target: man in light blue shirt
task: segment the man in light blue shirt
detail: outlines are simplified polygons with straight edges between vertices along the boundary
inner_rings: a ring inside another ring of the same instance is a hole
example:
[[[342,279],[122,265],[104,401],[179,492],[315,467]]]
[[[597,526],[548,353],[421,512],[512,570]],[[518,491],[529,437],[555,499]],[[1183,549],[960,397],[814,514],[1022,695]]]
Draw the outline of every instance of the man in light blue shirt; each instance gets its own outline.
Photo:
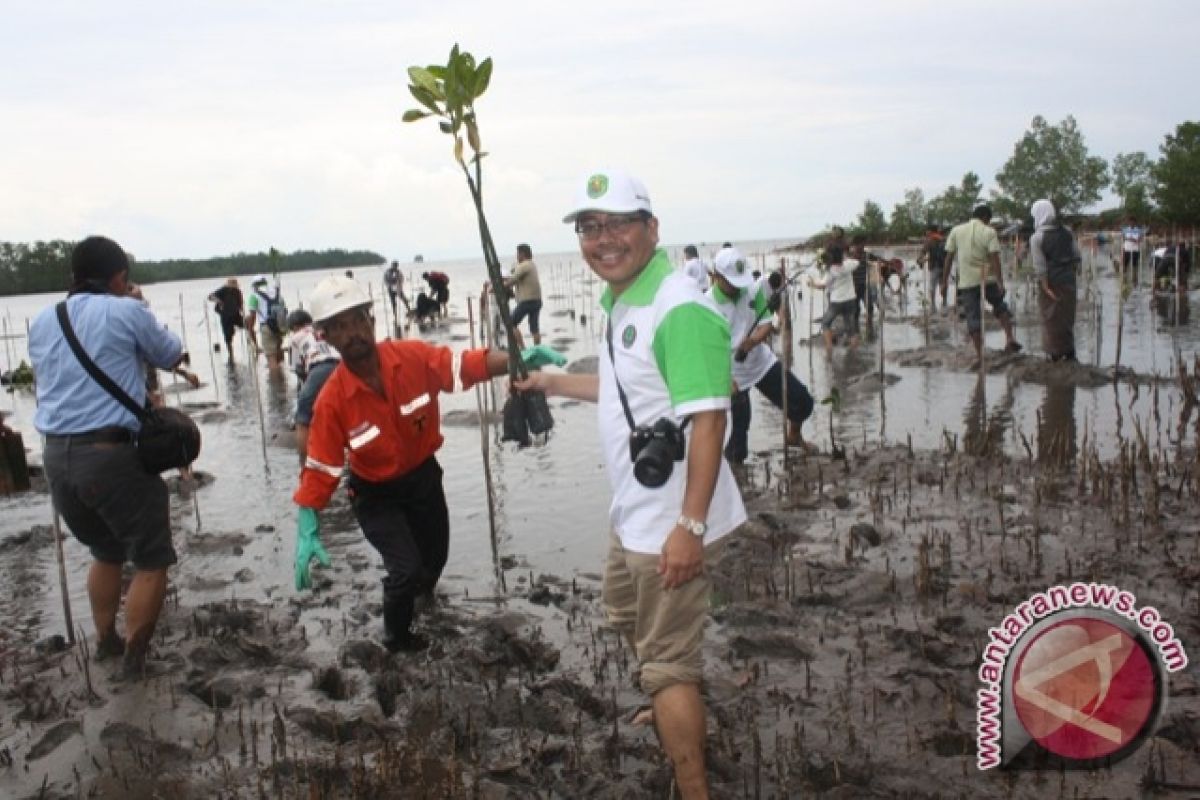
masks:
[[[140,421],[88,374],[67,344],[53,305],[40,312],[30,329],[29,350],[37,378],[36,428],[45,435],[44,466],[53,501],[75,538],[90,548],[94,560],[88,576],[88,594],[97,631],[97,659],[124,654],[124,674],[132,678],[143,674],[147,649],[165,597],[168,567],[177,560],[171,539],[167,490],[161,476],[145,471],[134,444]],[[94,236],[81,241],[71,253],[72,283],[66,303],[70,323],[85,352],[109,377],[138,403],[146,403],[143,361],[166,370],[178,366],[183,356],[180,340],[155,319],[146,306],[129,296],[129,260],[119,245],[107,238]],[[123,563],[128,560],[137,568],[126,599],[126,636],[117,635],[116,620],[120,603]]]

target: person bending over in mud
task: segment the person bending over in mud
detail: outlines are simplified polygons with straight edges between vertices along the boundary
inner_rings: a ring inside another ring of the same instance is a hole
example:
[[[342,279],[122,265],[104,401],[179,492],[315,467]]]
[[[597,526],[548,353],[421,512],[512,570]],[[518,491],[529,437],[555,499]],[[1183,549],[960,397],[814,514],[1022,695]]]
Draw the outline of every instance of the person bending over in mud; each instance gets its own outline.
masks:
[[[783,382],[785,374],[782,364],[765,342],[775,329],[770,320],[768,281],[753,281],[742,254],[734,248],[720,250],[714,260],[713,283],[706,294],[730,325],[733,348],[732,359],[733,392],[731,402],[732,433],[725,449],[726,456],[734,465],[744,462],[748,455],[748,434],[752,417],[750,390],[754,386],[778,408],[783,408]],[[804,445],[800,427],[812,413],[814,401],[807,389],[789,370],[786,374],[788,407],[786,440],[789,445]]]
[[[355,516],[367,540],[382,556],[386,573],[383,582],[384,646],[393,651],[423,649],[429,642],[411,630],[416,596],[432,595],[448,556],[449,519],[440,466],[434,454],[442,446],[438,394],[466,388],[508,371],[508,356],[502,351],[475,349],[459,353],[415,339],[375,342],[371,297],[358,283],[341,275],[321,280],[310,299],[311,315],[320,334],[342,356],[316,400],[300,484],[292,498],[299,507],[295,573],[296,589],[311,588],[310,563],[314,557],[328,567],[329,557],[320,541],[319,509],[325,507],[340,481],[348,450],[348,488]]]
[[[826,311],[821,321],[821,328],[825,344],[826,354],[831,353],[834,341],[833,325],[840,318],[842,322],[842,335],[848,338],[851,348],[858,345],[858,330],[856,326],[856,311],[858,306],[853,279],[853,274],[858,262],[853,259],[845,259],[842,249],[836,246],[831,246],[823,253],[822,258],[828,269],[827,276],[824,280],[809,279],[809,287],[824,289],[826,293],[827,304]]]
[[[607,354],[601,354],[599,375],[533,372],[516,386],[597,403],[600,435],[613,496],[610,512],[611,530],[603,592],[607,618],[631,644],[640,665],[640,688],[653,699],[653,718],[661,741],[673,763],[676,782],[684,799],[708,797],[704,760],[705,710],[701,695],[703,631],[711,585],[704,568],[715,544],[747,519],[742,501],[722,449],[731,391],[729,325],[688,275],[674,269],[665,251],[658,248],[658,222],[643,182],[621,171],[596,171],[578,182],[575,205],[563,222],[574,223],[584,259],[595,274],[608,284],[601,301],[609,314]]]

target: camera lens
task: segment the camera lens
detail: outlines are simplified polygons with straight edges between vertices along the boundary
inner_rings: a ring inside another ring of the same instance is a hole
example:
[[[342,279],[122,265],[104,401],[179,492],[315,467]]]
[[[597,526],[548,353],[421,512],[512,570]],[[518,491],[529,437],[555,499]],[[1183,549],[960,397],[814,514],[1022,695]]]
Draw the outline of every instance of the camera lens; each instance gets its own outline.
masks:
[[[633,469],[635,477],[640,484],[649,488],[657,488],[666,483],[672,473],[673,463],[669,460],[663,460],[651,457],[645,457],[645,450],[642,456],[634,462]]]

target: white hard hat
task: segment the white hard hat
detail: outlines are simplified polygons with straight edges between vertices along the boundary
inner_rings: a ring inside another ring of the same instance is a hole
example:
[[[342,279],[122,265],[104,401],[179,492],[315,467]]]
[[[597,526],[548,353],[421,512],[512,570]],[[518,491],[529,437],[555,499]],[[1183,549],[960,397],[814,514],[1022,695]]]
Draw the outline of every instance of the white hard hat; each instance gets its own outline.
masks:
[[[251,282],[251,286],[256,286],[260,284],[267,284],[268,280],[266,276],[262,274],[257,274]]]
[[[310,297],[310,307],[313,321],[318,324],[330,319],[343,311],[372,305],[371,298],[358,282],[342,275],[328,277],[319,282]]]

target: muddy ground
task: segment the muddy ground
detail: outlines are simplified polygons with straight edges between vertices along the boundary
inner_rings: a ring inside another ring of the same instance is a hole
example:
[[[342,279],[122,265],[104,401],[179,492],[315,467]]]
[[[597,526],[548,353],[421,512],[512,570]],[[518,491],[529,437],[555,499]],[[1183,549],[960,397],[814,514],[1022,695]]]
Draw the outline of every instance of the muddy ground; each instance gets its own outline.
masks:
[[[1016,457],[997,446],[1002,417],[991,416],[934,452],[843,442],[844,458],[763,451],[740,476],[751,518],[714,566],[714,609],[706,643],[709,772],[716,797],[1188,797],[1200,792],[1200,428],[1191,405],[1178,401],[1178,415],[1127,419],[1112,458],[1103,457],[1093,441],[1045,426]],[[380,627],[374,564],[359,558],[351,582],[319,578],[316,592],[262,603],[232,600],[187,607],[172,593],[156,641],[151,675],[143,682],[118,681],[116,664],[95,662],[85,641],[72,647],[16,620],[0,634],[0,794],[21,798],[648,797],[670,797],[672,777],[651,729],[631,724],[642,698],[634,688],[635,660],[599,616],[599,574],[510,576],[508,597],[442,596],[418,623],[437,643],[424,655],[389,655],[375,643]],[[986,630],[1034,591],[1080,578],[1118,584],[1159,609],[1192,654],[1193,665],[1170,678],[1170,700],[1155,737],[1132,756],[1107,770],[980,773],[974,755],[976,671]],[[183,546],[204,555],[207,572],[174,571],[175,584],[204,587],[214,573],[229,587],[255,578],[239,556],[252,530],[193,535]],[[0,541],[2,558],[53,547],[49,528],[32,528]],[[331,511],[329,547],[357,534],[344,503]],[[32,573],[5,592],[35,591],[46,576]],[[1024,368],[1034,381],[1045,369],[1029,361]]]

